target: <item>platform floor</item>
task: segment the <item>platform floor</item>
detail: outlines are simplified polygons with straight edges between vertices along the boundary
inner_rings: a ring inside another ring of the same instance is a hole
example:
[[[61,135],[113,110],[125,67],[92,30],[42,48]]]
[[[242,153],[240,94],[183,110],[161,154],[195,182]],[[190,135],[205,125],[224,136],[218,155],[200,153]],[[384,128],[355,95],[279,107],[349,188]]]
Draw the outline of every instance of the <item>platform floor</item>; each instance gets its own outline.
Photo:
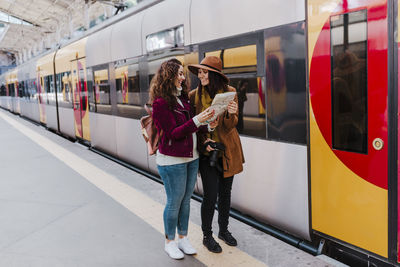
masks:
[[[224,251],[220,254],[209,253],[203,246],[200,226],[200,203],[192,200],[189,233],[189,238],[198,251],[197,256],[187,256],[182,260],[171,260],[164,251],[164,241],[162,215],[165,199],[163,186],[91,151],[86,147],[63,138],[4,110],[0,109],[0,267],[26,266],[51,267],[66,266],[70,267],[141,266],[315,266],[333,266],[325,261],[306,253],[234,219],[230,218],[230,230],[238,240],[238,247],[230,247],[220,242]]]

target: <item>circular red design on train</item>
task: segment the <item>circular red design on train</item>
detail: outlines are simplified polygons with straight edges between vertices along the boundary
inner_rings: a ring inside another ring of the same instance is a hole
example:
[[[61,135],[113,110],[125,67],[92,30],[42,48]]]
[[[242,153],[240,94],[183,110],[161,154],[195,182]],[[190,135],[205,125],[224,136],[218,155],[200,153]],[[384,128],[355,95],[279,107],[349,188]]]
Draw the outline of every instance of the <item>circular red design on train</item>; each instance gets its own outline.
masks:
[[[336,156],[352,171],[365,180],[386,190],[388,186],[387,180],[388,152],[387,105],[387,26],[386,7],[384,4],[367,9],[368,29],[368,47],[367,66],[368,76],[367,80],[368,86],[368,111],[367,118],[368,136],[367,140],[368,152],[367,154],[337,150],[332,148],[332,123],[331,82],[331,65],[330,20],[326,21],[320,34],[313,52],[310,68],[310,94],[311,102],[316,121],[321,132],[326,142],[330,147]],[[384,147],[378,151],[373,148],[372,143],[375,138],[381,138],[384,143]]]

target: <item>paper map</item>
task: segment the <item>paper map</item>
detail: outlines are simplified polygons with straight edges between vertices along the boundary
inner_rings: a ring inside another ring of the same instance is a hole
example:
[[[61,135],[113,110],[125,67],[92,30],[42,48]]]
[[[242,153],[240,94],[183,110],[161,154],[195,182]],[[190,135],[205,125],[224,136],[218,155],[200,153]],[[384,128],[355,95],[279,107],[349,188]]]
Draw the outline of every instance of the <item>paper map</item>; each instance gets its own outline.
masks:
[[[213,121],[221,114],[226,110],[229,103],[235,98],[236,92],[228,92],[224,93],[216,94],[210,107],[210,111],[215,110],[215,112],[214,116],[210,119],[209,120],[210,122]]]

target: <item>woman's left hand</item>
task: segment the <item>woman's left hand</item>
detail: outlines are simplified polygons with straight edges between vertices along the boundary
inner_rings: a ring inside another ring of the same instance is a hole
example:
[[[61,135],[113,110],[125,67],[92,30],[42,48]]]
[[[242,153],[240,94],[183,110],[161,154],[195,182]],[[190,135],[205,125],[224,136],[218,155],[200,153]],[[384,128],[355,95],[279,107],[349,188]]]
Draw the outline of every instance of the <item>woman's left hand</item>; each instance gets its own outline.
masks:
[[[238,107],[237,103],[233,100],[228,104],[227,111],[228,109],[228,113],[233,114],[235,114],[237,111]]]

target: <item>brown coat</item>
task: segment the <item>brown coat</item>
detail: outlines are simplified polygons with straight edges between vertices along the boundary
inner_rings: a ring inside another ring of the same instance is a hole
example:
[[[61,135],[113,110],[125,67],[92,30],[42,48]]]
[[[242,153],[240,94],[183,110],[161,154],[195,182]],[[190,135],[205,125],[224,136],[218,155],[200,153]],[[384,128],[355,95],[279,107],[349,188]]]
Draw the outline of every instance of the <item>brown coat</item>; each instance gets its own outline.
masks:
[[[217,131],[219,136],[220,141],[225,145],[225,152],[223,156],[223,161],[224,177],[230,177],[243,171],[244,157],[240,140],[236,127],[238,120],[238,112],[235,114],[229,114],[226,110],[219,118],[219,122],[217,127],[215,131]],[[199,97],[198,103],[195,103],[196,95],[198,92],[198,88],[197,88],[189,92],[189,97],[191,106],[195,114],[199,114],[202,109],[202,104]],[[203,145],[206,139],[206,133],[197,132],[198,140],[197,142],[200,153],[205,150]],[[236,92],[235,88],[228,86],[228,91],[232,92]],[[238,102],[237,95],[234,100]]]

